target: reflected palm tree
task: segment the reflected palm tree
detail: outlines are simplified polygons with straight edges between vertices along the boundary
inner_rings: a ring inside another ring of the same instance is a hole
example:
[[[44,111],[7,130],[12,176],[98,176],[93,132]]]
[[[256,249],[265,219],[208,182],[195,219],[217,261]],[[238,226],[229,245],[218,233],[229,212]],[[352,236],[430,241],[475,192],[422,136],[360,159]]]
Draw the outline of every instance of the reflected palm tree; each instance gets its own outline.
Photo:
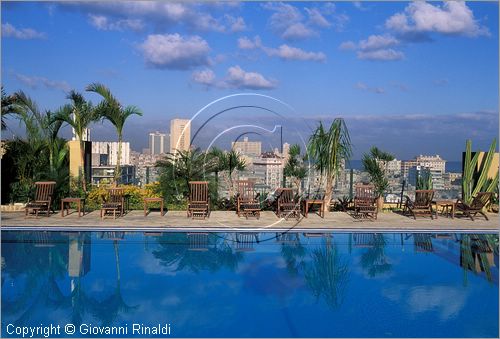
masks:
[[[223,267],[225,267],[234,272],[238,265],[243,259],[242,253],[238,252],[234,252],[232,248],[225,242],[221,242],[217,236],[209,236],[207,239],[207,250],[203,251],[195,251],[189,250],[189,243],[188,235],[184,233],[172,233],[170,234],[164,234],[157,239],[160,248],[152,252],[155,257],[160,260],[161,265],[170,268],[174,271],[179,271],[188,270],[192,272],[197,273],[202,270],[207,270],[211,272],[215,272]]]
[[[121,313],[128,313],[138,307],[138,305],[130,306],[124,301],[121,289],[120,259],[119,254],[119,243],[116,238],[113,243],[115,257],[116,271],[116,283],[115,288],[112,294],[108,297],[101,301],[96,308],[96,312],[93,314],[101,320],[103,325],[112,325]]]
[[[281,242],[281,254],[285,261],[288,273],[293,277],[295,277],[299,275],[300,270],[304,269],[305,265],[306,249],[302,244],[299,237],[298,233],[293,233],[287,232],[287,233],[280,235],[279,238]]]
[[[306,268],[305,277],[307,284],[317,299],[322,296],[331,308],[335,308],[341,305],[349,276],[349,269],[347,264],[339,254],[335,243],[331,244],[331,239],[327,238],[326,246],[313,250],[311,253],[312,262],[309,263],[309,267]]]
[[[374,277],[378,275],[383,274],[391,270],[392,266],[387,260],[385,253],[386,240],[383,234],[374,234],[372,240],[371,245],[361,256],[360,262],[363,269],[367,272],[370,277]]]

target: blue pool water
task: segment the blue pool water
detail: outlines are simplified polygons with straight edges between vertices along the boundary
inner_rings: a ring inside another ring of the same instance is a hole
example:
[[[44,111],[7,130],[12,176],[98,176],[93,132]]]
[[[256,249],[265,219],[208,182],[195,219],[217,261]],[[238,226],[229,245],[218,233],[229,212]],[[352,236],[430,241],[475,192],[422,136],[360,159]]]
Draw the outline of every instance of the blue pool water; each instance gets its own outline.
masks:
[[[50,337],[66,336],[71,337],[165,337],[167,331],[175,337],[499,337],[498,237],[491,235],[461,234],[364,234],[334,233],[318,235],[298,233],[212,233],[208,234],[95,232],[2,232],[2,285],[1,324],[3,337],[21,336],[14,333],[24,329],[50,331]],[[103,330],[121,330],[113,335],[100,334]]]

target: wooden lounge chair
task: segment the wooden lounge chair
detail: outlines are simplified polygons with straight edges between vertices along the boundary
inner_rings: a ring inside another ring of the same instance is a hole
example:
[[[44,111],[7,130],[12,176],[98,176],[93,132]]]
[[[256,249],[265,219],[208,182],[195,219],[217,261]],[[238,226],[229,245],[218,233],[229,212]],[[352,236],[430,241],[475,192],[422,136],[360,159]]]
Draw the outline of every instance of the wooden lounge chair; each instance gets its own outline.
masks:
[[[434,195],[434,190],[415,190],[415,199],[413,202],[407,195],[403,213],[414,215],[413,216],[415,220],[417,215],[429,215],[433,220],[432,206],[432,202]]]
[[[249,215],[255,216],[258,220],[260,217],[260,212],[261,208],[260,206],[259,197],[260,193],[255,193],[254,181],[245,180],[241,180],[237,182],[238,187],[238,191],[236,199],[236,205],[237,213],[239,217],[243,214],[247,219]]]
[[[121,217],[124,212],[124,188],[108,188],[108,194],[107,198],[103,197],[104,201],[101,206],[101,219],[107,214],[113,214],[113,217],[115,220],[117,212]]]
[[[25,208],[25,217],[27,217],[30,212],[34,213],[37,218],[40,211],[41,212],[46,211],[46,216],[49,217],[50,210],[54,211],[52,204],[52,201],[56,182],[52,181],[48,181],[46,182],[35,182],[36,191],[34,200],[28,202]]]
[[[201,217],[204,219],[209,216],[210,212],[210,202],[208,186],[208,182],[204,181],[192,181],[188,183],[190,187],[190,192],[187,212],[187,216],[193,218],[197,217]]]
[[[283,216],[287,221],[289,216],[294,216],[298,221],[300,218],[301,213],[300,208],[300,203],[295,199],[293,189],[291,188],[279,188],[280,192],[278,197],[277,206],[277,213],[278,217],[283,218]]]
[[[459,199],[457,200],[455,208],[463,213],[463,215],[470,217],[472,221],[474,221],[474,217],[478,213],[484,216],[486,220],[489,220],[485,213],[483,212],[483,208],[487,205],[490,200],[492,196],[492,192],[479,192],[474,198],[470,204],[466,204],[466,203]]]
[[[357,184],[355,188],[354,207],[356,214],[365,217],[369,217],[376,220],[378,212],[377,202],[377,198],[374,185]]]

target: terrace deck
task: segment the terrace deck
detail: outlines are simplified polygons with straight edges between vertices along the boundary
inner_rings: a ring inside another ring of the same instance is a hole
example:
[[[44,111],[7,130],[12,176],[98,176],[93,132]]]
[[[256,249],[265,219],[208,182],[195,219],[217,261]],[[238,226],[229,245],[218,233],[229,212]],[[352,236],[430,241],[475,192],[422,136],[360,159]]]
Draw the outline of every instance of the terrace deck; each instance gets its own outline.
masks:
[[[325,218],[321,218],[316,214],[310,213],[307,219],[302,216],[298,222],[292,217],[288,221],[278,218],[273,212],[267,211],[261,212],[260,220],[240,218],[233,211],[213,211],[207,220],[195,220],[186,217],[186,211],[169,211],[162,217],[159,212],[153,211],[145,217],[142,210],[136,210],[128,213],[124,216],[116,219],[101,219],[98,211],[93,211],[79,218],[77,213],[73,213],[63,218],[59,213],[53,214],[49,217],[29,218],[24,219],[24,212],[7,212],[1,214],[1,230],[72,230],[76,231],[89,230],[103,230],[180,231],[280,231],[292,229],[296,231],[362,231],[369,232],[392,231],[416,231],[463,232],[491,233],[499,231],[499,214],[488,214],[489,222],[479,216],[474,222],[467,218],[460,217],[453,219],[439,216],[439,219],[421,218],[414,219],[395,213],[389,212],[379,213],[377,221],[361,220],[357,219],[345,212],[336,212],[326,213]]]

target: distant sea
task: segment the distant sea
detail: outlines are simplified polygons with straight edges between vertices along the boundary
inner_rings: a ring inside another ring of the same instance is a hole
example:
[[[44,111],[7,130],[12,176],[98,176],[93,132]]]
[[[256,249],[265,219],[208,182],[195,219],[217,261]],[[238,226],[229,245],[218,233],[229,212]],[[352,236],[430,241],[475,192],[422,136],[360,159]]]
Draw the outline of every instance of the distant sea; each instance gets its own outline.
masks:
[[[445,171],[448,172],[452,172],[461,173],[462,171],[462,165],[461,161],[447,161],[445,167]],[[363,170],[362,160],[350,160],[346,167],[350,169],[351,168],[357,170]]]

